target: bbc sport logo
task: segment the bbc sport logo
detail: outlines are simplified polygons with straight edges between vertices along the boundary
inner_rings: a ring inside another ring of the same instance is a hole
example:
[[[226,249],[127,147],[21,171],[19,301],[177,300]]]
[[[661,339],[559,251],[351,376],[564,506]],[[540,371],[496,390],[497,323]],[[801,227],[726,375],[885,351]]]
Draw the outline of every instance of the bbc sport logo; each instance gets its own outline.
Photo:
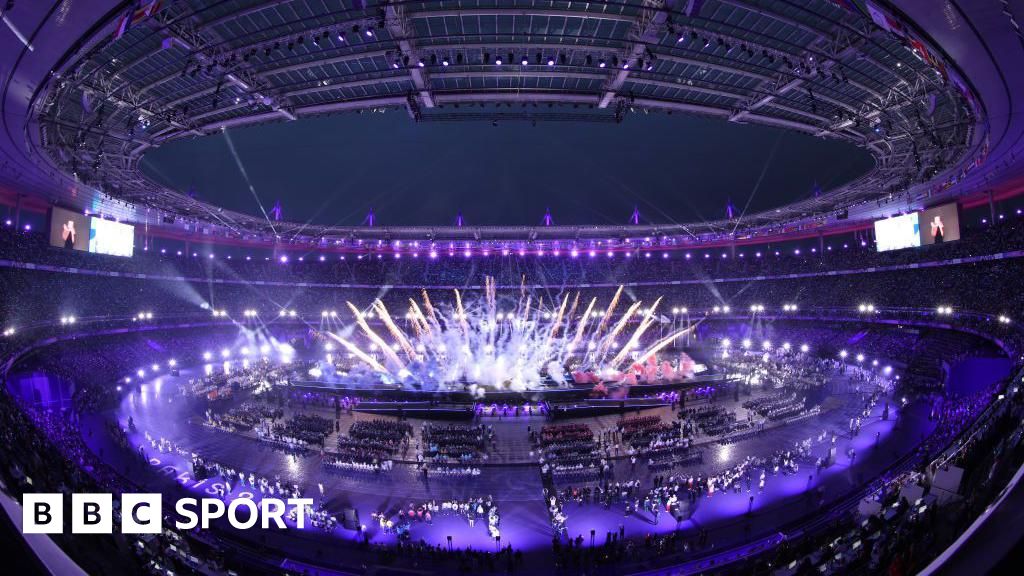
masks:
[[[212,519],[225,518],[234,529],[247,530],[258,526],[268,530],[272,525],[279,529],[288,529],[283,519],[293,510],[295,526],[300,529],[305,528],[306,508],[313,506],[313,500],[308,498],[262,498],[258,503],[250,498],[235,498],[228,505],[218,498],[180,498],[173,509],[177,517],[174,524],[177,529],[190,530],[195,528],[208,529]],[[71,495],[70,525],[72,534],[112,534],[114,527],[114,495],[107,493],[76,493]],[[159,534],[163,531],[162,495],[157,493],[124,493],[120,499],[121,522],[118,530],[124,534]],[[65,496],[59,493],[30,493],[24,495],[22,533],[27,534],[65,534],[64,511]]]

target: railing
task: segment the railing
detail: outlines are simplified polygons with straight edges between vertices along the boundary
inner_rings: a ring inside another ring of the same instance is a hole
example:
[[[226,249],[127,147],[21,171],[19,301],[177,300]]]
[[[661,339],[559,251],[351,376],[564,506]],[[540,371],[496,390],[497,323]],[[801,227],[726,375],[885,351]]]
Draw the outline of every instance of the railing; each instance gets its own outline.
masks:
[[[0,259],[0,268],[12,268],[87,275],[147,280],[276,286],[319,288],[372,289],[377,290],[382,288],[443,290],[458,289],[484,289],[483,285],[445,284],[429,285],[421,283],[390,284],[386,283],[339,283],[296,281],[250,280],[226,278],[214,278],[178,275],[164,275],[141,272],[126,272],[32,263]],[[912,270],[1013,259],[1024,257],[1024,250],[1011,251],[943,260],[873,266],[869,265],[856,267],[821,271],[799,272],[780,274],[765,274],[707,279],[695,278],[677,280],[627,281],[628,285],[653,287],[662,286],[701,285],[709,283],[727,283],[842,276],[869,273]],[[574,288],[614,288],[624,282],[576,282],[564,281],[550,284],[527,284],[527,289],[560,289],[570,286]],[[498,289],[521,289],[521,284],[497,284]]]

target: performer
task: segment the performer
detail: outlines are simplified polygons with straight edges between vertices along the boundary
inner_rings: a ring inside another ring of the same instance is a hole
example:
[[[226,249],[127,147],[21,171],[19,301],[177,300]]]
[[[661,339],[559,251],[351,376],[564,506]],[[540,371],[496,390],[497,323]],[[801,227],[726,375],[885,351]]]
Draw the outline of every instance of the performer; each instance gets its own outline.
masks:
[[[64,243],[64,248],[69,249],[73,249],[75,244],[76,232],[74,222],[73,220],[69,220],[63,225],[62,236]]]
[[[942,243],[944,236],[944,224],[941,219],[941,215],[935,215],[934,219],[931,223],[931,234],[932,234],[934,243]]]

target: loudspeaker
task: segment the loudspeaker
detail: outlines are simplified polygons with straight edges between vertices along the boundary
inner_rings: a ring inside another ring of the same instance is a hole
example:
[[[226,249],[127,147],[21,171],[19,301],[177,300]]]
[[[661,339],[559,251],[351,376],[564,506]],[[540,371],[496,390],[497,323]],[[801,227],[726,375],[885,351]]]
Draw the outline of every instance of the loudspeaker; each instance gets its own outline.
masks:
[[[347,529],[352,530],[358,530],[360,526],[358,511],[353,508],[344,508],[342,516],[342,526]]]

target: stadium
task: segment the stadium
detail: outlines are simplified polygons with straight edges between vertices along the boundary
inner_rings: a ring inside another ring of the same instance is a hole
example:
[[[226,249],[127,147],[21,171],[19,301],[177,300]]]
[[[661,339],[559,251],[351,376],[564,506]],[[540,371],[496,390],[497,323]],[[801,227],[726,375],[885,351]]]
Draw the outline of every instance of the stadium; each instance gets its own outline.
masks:
[[[979,574],[1011,571],[1024,546],[1017,510],[1024,504],[1024,296],[1024,74],[1020,0],[418,0],[4,0],[0,2],[0,375],[0,522],[11,574],[667,574]],[[234,512],[240,503],[302,499],[275,527],[243,529],[224,518],[182,529],[175,501],[205,497]],[[150,534],[120,530],[135,513],[113,504],[112,528],[80,534],[76,505],[81,494],[111,494],[115,503],[136,494],[155,495],[162,527]],[[48,534],[27,528],[38,495],[49,495],[65,513]]]

